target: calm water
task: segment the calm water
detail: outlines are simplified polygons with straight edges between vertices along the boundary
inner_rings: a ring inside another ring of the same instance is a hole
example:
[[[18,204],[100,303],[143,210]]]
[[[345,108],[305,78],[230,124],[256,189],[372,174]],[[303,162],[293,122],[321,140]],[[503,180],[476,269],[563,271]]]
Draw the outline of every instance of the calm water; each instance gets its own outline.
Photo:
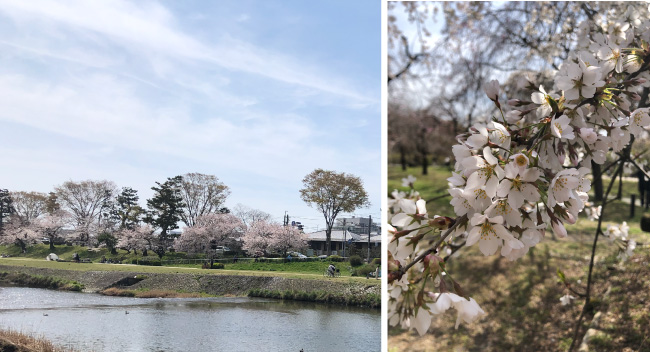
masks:
[[[379,310],[330,306],[319,304],[250,298],[153,299],[143,299],[116,297],[28,288],[0,287],[0,327],[35,333],[43,336],[60,345],[72,347],[80,351],[297,351],[302,348],[305,352],[318,351],[380,351],[381,342],[380,322],[381,318]]]

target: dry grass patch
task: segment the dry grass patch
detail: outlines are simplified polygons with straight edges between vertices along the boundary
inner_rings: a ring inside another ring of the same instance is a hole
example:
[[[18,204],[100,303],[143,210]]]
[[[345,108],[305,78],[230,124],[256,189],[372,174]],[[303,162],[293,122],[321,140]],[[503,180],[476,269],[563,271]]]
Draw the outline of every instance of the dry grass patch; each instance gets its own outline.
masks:
[[[13,352],[11,351],[20,352],[73,352],[73,350],[56,346],[46,339],[40,337],[36,337],[20,332],[12,330],[0,330],[0,351]]]

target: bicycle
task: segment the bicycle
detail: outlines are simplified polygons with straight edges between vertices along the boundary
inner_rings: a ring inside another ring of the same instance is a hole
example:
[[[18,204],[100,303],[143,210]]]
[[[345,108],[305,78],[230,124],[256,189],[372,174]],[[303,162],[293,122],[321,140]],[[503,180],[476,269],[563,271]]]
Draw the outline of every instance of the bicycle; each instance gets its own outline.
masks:
[[[340,277],[341,275],[340,271],[341,270],[337,269],[332,273],[328,270],[326,269],[324,272],[323,276],[326,277]]]

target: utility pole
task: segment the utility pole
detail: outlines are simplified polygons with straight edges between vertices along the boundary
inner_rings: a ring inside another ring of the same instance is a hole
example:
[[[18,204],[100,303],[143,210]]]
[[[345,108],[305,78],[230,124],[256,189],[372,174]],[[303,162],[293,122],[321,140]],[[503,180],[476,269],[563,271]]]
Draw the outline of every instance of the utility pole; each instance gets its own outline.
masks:
[[[346,255],[346,247],[345,249],[346,241],[346,234],[347,230],[346,225],[346,220],[344,217],[343,222],[344,239],[343,244],[343,257],[347,256]]]
[[[283,224],[285,227],[288,226],[288,219],[289,219],[288,215],[288,211],[285,211],[285,214],[283,218]]]
[[[367,263],[370,263],[370,236],[372,224],[371,215],[369,215],[369,219],[368,234],[368,246]]]

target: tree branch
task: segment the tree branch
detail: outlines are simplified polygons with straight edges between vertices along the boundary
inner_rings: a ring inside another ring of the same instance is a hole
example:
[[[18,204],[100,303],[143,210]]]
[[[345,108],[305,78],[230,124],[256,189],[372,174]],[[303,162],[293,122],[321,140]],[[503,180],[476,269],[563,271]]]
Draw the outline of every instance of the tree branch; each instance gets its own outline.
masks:
[[[422,261],[426,256],[434,252],[441,243],[459,226],[465,223],[468,219],[467,215],[463,215],[455,220],[454,224],[449,228],[442,234],[440,239],[432,247],[421,254],[408,264],[400,269],[400,274],[402,275],[407,272],[410,268],[418,262]]]

